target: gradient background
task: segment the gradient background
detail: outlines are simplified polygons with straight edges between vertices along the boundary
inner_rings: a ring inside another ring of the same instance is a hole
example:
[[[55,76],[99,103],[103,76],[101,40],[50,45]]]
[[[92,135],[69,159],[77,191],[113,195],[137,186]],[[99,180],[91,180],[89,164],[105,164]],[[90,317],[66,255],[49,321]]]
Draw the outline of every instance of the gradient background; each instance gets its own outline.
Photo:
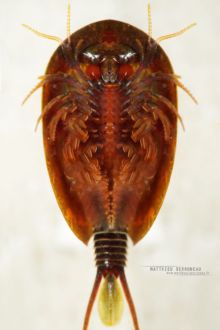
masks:
[[[55,42],[39,38],[21,27],[21,23],[26,23],[46,33],[64,37],[66,32],[66,15],[67,1],[56,0],[20,1],[0,0],[0,68],[1,72],[0,93],[0,222],[0,330],[81,330],[85,310],[95,274],[92,245],[88,248],[75,238],[67,226],[58,207],[51,188],[44,159],[40,129],[34,134],[35,122],[40,113],[41,100],[39,90],[22,109],[21,101],[30,89],[36,84],[38,75],[43,74],[49,58],[57,46]],[[186,127],[185,133],[179,126],[176,160],[171,181],[165,201],[156,222],[147,236],[134,248],[129,251],[127,274],[139,318],[141,330],[216,330],[220,328],[219,310],[220,304],[219,270],[220,248],[219,242],[220,186],[220,116],[219,101],[220,89],[219,69],[220,49],[219,45],[220,25],[220,1],[195,0],[175,1],[152,0],[154,37],[174,32],[196,20],[198,26],[181,37],[163,42],[162,46],[169,56],[177,74],[181,75],[185,84],[199,100],[199,106],[194,105],[185,93],[179,91],[179,109]],[[110,18],[128,22],[147,32],[147,0],[78,0],[72,2],[72,32],[93,21]],[[212,275],[204,277],[170,276],[160,272],[149,272],[146,265],[200,266]],[[129,330],[133,329],[127,308],[123,320],[114,330]],[[90,330],[106,329],[100,324],[95,307],[91,322]]]

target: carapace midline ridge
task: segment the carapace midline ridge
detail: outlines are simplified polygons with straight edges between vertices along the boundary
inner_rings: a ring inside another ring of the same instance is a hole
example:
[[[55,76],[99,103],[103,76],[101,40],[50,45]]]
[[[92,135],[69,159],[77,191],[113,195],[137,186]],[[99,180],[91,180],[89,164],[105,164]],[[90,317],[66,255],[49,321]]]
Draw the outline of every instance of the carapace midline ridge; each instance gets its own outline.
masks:
[[[151,37],[152,28],[150,10],[148,5],[148,34],[128,24],[113,20],[105,20],[90,24],[70,35],[70,4],[68,7],[67,38],[63,41],[59,38],[41,33],[26,25],[23,25],[39,36],[58,41],[59,45],[49,62],[45,75],[41,76],[38,84],[29,94],[25,100],[38,88],[43,87],[42,113],[38,121],[43,120],[43,139],[47,166],[52,186],[59,206],[68,224],[77,237],[86,245],[92,236],[94,239],[97,273],[84,320],[83,330],[88,330],[90,316],[96,296],[99,290],[98,308],[100,317],[105,325],[112,326],[118,323],[122,316],[123,306],[122,291],[124,292],[131,314],[135,330],[140,329],[135,309],[125,276],[127,237],[135,244],[144,237],[152,225],[161,206],[168,186],[174,160],[177,129],[177,119],[181,119],[177,110],[177,87],[180,87],[196,102],[189,90],[180,82],[179,77],[174,72],[167,56],[158,43],[163,40],[177,36],[191,28],[195,23],[176,33],[163,36],[155,40]]]

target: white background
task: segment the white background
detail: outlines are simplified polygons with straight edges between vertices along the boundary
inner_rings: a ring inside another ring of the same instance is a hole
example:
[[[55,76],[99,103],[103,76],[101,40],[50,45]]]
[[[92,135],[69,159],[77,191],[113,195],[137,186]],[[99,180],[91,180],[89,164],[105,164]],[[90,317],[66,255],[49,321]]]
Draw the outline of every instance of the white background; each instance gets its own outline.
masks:
[[[42,147],[41,128],[34,134],[35,122],[40,113],[40,92],[36,93],[22,109],[21,102],[29,90],[36,84],[38,76],[44,73],[47,62],[57,46],[55,42],[39,38],[21,27],[21,23],[26,23],[46,33],[65,37],[67,1],[56,0],[20,1],[0,0],[0,68],[1,72],[0,93],[0,228],[0,330],[81,330],[85,310],[95,274],[92,245],[88,248],[75,238],[67,226],[58,207],[49,182]],[[219,315],[219,270],[220,248],[219,244],[220,184],[220,145],[219,72],[220,51],[219,42],[220,1],[196,0],[175,1],[154,0],[152,4],[154,37],[174,32],[196,20],[198,26],[181,37],[163,42],[162,46],[169,56],[177,74],[182,75],[182,80],[198,99],[199,105],[195,106],[185,93],[179,91],[179,109],[186,127],[186,131],[179,130],[175,166],[166,199],[154,225],[146,237],[136,246],[129,251],[127,275],[139,317],[141,330],[216,330],[220,328]],[[72,4],[72,32],[93,21],[110,18],[128,22],[147,32],[147,2],[143,0],[75,0]],[[207,277],[192,277],[170,276],[160,272],[154,273],[147,270],[146,265],[166,265],[199,266],[212,274]],[[126,309],[122,323],[113,329],[133,330],[129,314]],[[95,307],[90,330],[106,329],[100,324]]]

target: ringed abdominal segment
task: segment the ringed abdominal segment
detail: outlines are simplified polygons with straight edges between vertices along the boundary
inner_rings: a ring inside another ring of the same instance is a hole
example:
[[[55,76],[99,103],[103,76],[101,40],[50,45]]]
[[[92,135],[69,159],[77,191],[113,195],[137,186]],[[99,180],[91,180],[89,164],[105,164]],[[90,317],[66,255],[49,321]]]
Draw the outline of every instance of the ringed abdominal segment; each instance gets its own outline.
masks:
[[[180,83],[179,77],[174,74],[169,60],[160,46],[147,34],[128,24],[111,20],[107,20],[91,24],[72,34],[60,45],[51,58],[45,74],[35,89],[43,86],[43,109],[40,118],[43,122],[43,134],[46,159],[51,182],[59,205],[68,224],[77,237],[86,244],[93,235],[94,239],[97,271],[96,278],[86,313],[83,330],[88,330],[90,315],[96,295],[101,284],[99,303],[100,317],[105,325],[114,325],[121,319],[122,303],[120,289],[121,285],[130,309],[135,330],[139,329],[135,308],[129,291],[124,271],[126,260],[127,236],[136,244],[148,232],[161,206],[167,189],[174,161],[178,117],[176,87],[181,87],[193,98],[189,91]]]

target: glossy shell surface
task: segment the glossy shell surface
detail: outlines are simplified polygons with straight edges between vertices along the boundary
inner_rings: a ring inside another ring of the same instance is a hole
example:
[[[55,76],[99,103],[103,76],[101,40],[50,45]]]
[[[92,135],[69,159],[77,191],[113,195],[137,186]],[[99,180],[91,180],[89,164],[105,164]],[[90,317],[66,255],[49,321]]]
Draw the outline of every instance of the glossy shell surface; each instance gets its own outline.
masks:
[[[176,140],[177,108],[176,86],[170,61],[160,46],[145,33],[128,24],[111,20],[107,20],[91,24],[74,33],[59,46],[51,58],[46,71],[43,92],[43,134],[46,159],[51,182],[62,213],[70,227],[80,240],[87,243],[94,231],[118,230],[127,232],[134,243],[138,242],[149,230],[162,204],[168,185],[174,160]]]

